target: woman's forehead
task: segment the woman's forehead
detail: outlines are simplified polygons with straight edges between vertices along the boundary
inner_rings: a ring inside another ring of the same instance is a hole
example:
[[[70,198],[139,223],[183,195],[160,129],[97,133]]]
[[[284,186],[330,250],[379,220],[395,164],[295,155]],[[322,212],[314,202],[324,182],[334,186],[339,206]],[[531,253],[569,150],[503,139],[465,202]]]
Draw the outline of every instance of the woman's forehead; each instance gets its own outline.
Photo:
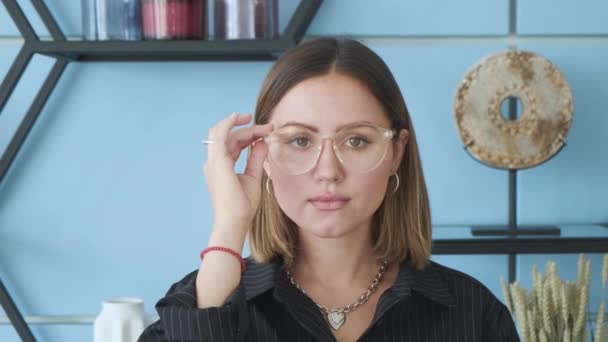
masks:
[[[362,120],[374,121],[378,124],[387,119],[382,105],[368,89],[359,81],[349,76],[342,75],[338,73],[333,73],[326,75],[310,78],[299,83],[287,92],[275,107],[271,116],[271,122],[301,121],[319,125],[333,123],[337,125]]]
[[[293,116],[300,118],[331,115],[362,116],[374,116],[383,112],[382,105],[363,83],[356,79],[339,73],[332,73],[326,75],[318,76],[307,79],[297,84],[285,93],[274,109],[274,115],[277,119],[285,117],[289,120],[294,120]]]

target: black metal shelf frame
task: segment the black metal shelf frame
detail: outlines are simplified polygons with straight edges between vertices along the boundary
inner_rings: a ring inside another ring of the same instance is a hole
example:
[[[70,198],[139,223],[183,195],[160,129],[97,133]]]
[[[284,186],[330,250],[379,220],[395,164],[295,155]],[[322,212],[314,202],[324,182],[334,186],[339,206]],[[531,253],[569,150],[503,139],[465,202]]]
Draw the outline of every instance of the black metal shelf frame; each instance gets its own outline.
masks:
[[[457,239],[435,240],[433,243],[433,254],[542,254],[551,254],[556,253],[563,254],[586,253],[604,253],[608,252],[608,237],[600,238],[588,238],[590,237],[578,238],[573,237],[571,238],[525,238],[511,239],[507,238],[477,239]]]
[[[0,115],[35,53],[55,58],[54,64],[0,159],[0,186],[10,167],[69,62],[76,61],[191,61],[230,60],[236,61],[251,60],[274,60],[283,52],[295,45],[301,40],[321,4],[322,0],[301,0],[282,35],[278,39],[234,40],[132,41],[68,41],[43,0],[30,0],[51,36],[51,40],[41,40],[26,17],[17,0],[1,0],[24,39],[24,43],[0,86]],[[36,341],[33,335],[0,278],[0,303],[22,341]]]
[[[301,0],[280,39],[273,40],[128,41],[97,41],[67,40],[43,0],[30,0],[51,36],[51,40],[40,40],[16,0],[1,0],[24,39],[24,43],[0,86],[0,114],[35,53],[55,58],[54,64],[0,159],[0,186],[11,165],[69,62],[121,61],[128,62],[155,61],[274,60],[283,52],[295,45],[301,40],[323,0]],[[516,222],[516,170],[509,170],[509,224],[502,227],[487,227],[472,226],[473,236],[502,236],[498,238],[485,239],[451,239],[434,241],[432,254],[509,254],[509,280],[513,281],[515,274],[515,253],[579,253],[584,252],[597,253],[608,252],[608,238],[518,238],[519,235],[560,235],[557,227],[536,227],[531,230],[519,229]],[[22,341],[35,341],[34,337],[0,278],[0,302]],[[509,106],[512,113],[515,107],[513,103]]]

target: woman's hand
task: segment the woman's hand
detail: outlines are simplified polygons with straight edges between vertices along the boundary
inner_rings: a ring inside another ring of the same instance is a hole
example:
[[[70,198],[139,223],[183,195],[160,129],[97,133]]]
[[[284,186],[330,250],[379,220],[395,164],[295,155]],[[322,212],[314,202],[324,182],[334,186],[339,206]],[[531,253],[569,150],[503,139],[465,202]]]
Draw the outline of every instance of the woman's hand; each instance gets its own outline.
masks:
[[[272,124],[260,125],[255,125],[231,131],[233,127],[246,124],[252,119],[250,114],[238,115],[234,113],[227,118],[222,120],[209,130],[208,138],[214,142],[207,146],[208,150],[208,158],[203,168],[214,209],[214,226],[219,227],[236,225],[248,229],[259,205],[261,194],[261,183],[263,172],[263,163],[268,151],[268,147],[260,138],[270,133],[273,129]],[[244,173],[236,174],[234,170],[235,163],[238,159],[242,150],[252,144],[253,143]]]

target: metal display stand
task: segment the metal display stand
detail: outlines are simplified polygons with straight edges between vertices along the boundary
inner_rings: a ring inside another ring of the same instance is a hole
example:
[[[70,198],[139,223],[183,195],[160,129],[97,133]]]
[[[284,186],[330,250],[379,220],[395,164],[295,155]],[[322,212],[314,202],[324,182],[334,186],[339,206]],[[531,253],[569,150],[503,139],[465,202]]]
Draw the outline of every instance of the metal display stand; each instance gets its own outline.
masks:
[[[561,229],[556,226],[522,226],[517,223],[517,169],[508,169],[508,225],[484,226],[471,225],[471,233],[472,237],[489,237],[496,236],[496,239],[471,239],[436,241],[433,252],[437,254],[508,254],[508,278],[510,283],[516,280],[516,262],[515,257],[517,253],[527,254],[532,253],[603,253],[608,252],[608,229],[604,238],[561,238]],[[508,120],[516,120],[518,108],[516,98],[511,97],[506,99],[508,106]],[[541,165],[552,159],[566,146],[565,141],[557,152],[537,166]],[[488,167],[493,167],[482,162],[473,157],[464,145],[464,150],[475,160]],[[608,228],[608,222],[593,224],[601,227]],[[526,235],[530,238],[520,238]]]

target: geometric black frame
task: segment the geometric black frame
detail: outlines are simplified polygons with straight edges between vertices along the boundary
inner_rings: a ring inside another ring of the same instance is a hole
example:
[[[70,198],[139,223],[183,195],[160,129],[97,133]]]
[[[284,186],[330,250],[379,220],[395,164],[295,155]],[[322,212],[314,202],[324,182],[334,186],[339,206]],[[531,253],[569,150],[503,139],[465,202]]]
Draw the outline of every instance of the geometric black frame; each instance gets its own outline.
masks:
[[[185,40],[161,41],[68,41],[56,22],[43,0],[31,0],[32,4],[51,35],[52,40],[46,41],[40,40],[16,0],[1,0],[24,39],[24,43],[0,86],[0,115],[32,57],[37,53],[55,58],[54,64],[3,154],[0,160],[0,185],[4,179],[11,165],[66,67],[70,61],[181,61],[189,60],[196,61],[220,60],[225,61],[260,60],[275,60],[281,53],[300,42],[323,0],[304,0],[300,2],[281,36],[277,39],[235,40]],[[22,341],[35,341],[34,337],[0,278],[0,303]]]

